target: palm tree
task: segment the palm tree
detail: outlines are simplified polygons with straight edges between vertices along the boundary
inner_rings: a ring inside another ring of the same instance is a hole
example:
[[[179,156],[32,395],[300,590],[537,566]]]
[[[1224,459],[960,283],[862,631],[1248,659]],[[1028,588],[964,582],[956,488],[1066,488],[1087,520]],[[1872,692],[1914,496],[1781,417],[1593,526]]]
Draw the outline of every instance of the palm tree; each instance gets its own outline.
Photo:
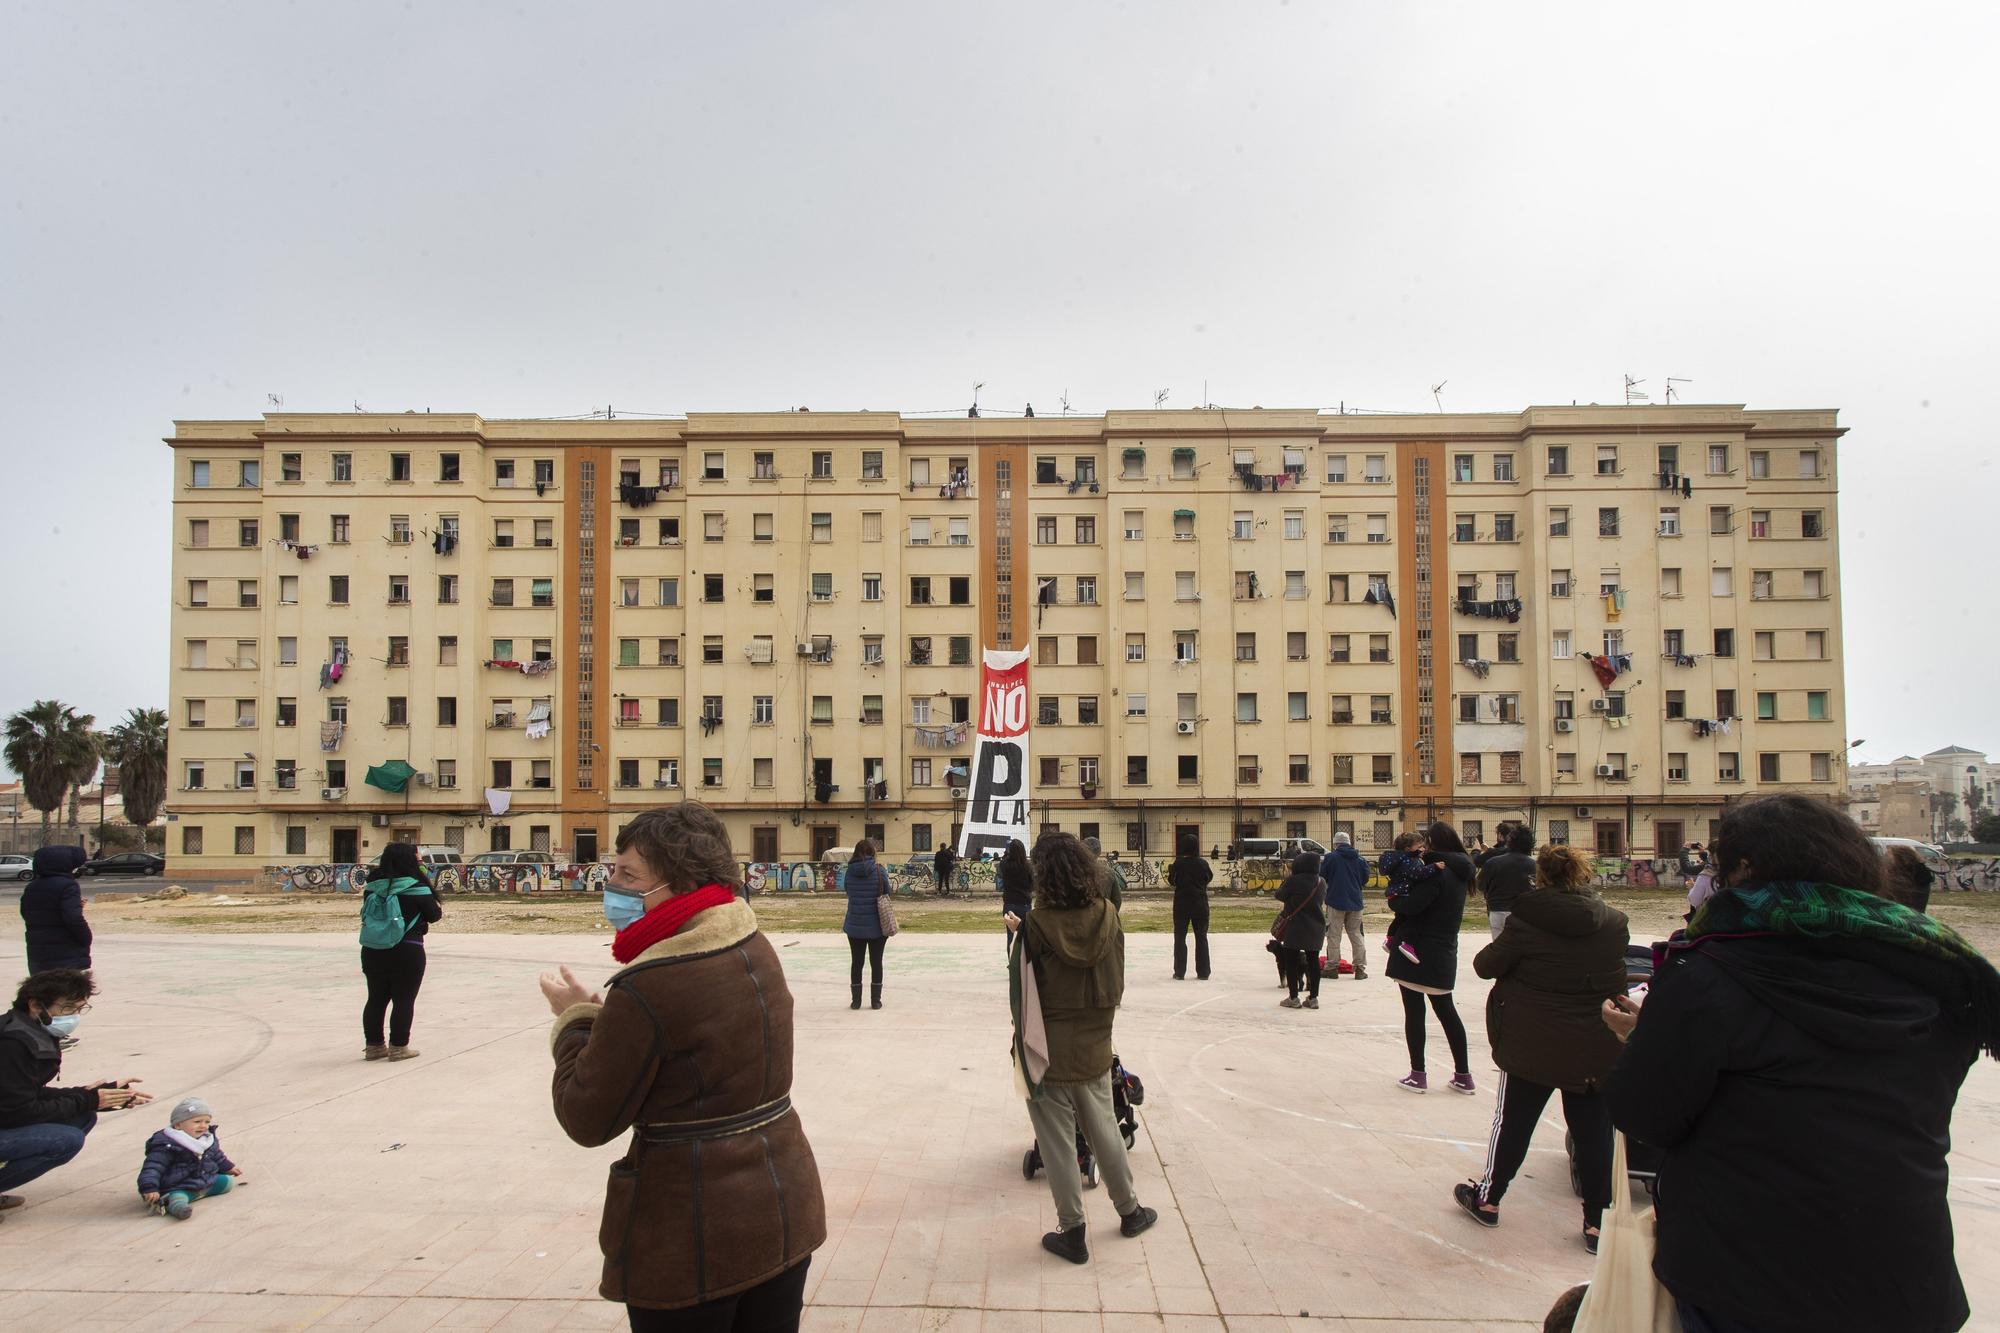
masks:
[[[104,754],[117,767],[127,821],[143,830],[157,817],[165,796],[167,756],[167,715],[163,709],[130,709],[124,721],[110,729]]]
[[[42,813],[42,834],[44,842],[49,838],[49,815],[61,805],[65,793],[79,778],[94,772],[98,757],[89,732],[95,720],[56,700],[41,700],[6,719],[5,762],[21,777],[29,803]]]

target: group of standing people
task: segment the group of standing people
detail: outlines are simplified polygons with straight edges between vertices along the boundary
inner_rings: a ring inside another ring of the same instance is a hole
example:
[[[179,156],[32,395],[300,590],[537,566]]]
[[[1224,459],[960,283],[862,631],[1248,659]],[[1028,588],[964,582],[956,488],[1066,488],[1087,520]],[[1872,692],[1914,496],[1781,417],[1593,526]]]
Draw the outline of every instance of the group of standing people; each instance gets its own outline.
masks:
[[[1714,878],[1683,929],[1655,948],[1649,986],[1628,988],[1629,923],[1591,888],[1591,865],[1568,846],[1534,847],[1524,828],[1479,869],[1494,937],[1473,959],[1474,972],[1495,982],[1487,998],[1487,1031],[1500,1077],[1484,1175],[1453,1189],[1456,1204],[1483,1226],[1494,1227],[1545,1106],[1560,1093],[1582,1196],[1584,1246],[1594,1251],[1611,1194],[1614,1132],[1657,1152],[1654,1273],[1687,1333],[1767,1333],[1847,1327],[1949,1333],[1970,1317],[1955,1258],[1947,1191],[1951,1112],[1968,1067],[1981,1051],[2000,1059],[2000,972],[1957,934],[1923,913],[1921,862],[1881,856],[1855,823],[1825,801],[1780,793],[1735,805],[1720,819],[1704,871]],[[1444,840],[1434,826],[1420,852],[1431,861]],[[1534,874],[1524,887],[1511,856],[1529,856]],[[1458,878],[1448,847],[1434,878]]]

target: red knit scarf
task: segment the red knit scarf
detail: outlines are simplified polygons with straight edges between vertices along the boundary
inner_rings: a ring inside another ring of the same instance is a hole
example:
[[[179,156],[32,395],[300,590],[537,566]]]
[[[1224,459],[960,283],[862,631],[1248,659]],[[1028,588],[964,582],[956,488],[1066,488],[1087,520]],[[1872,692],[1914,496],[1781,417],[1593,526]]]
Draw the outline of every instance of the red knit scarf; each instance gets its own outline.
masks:
[[[616,934],[612,948],[614,959],[621,963],[629,963],[653,946],[676,935],[694,916],[710,908],[726,905],[734,900],[735,894],[726,885],[710,884],[691,892],[673,896],[649,911],[637,921]]]

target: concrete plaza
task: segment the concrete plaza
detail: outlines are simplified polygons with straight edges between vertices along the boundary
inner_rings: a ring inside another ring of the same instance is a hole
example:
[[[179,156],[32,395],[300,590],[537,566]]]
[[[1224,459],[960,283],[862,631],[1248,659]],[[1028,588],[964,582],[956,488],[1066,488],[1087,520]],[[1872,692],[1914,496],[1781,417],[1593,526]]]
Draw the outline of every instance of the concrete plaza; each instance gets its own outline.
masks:
[[[1213,981],[1171,980],[1166,935],[1132,935],[1118,1049],[1148,1088],[1134,1160],[1141,1195],[1162,1217],[1142,1239],[1122,1240],[1103,1192],[1089,1194],[1093,1262],[1073,1268],[1038,1249],[1054,1215],[1045,1181],[1021,1178],[1028,1123],[1010,1088],[1003,951],[998,935],[904,936],[890,943],[885,1010],[848,1010],[846,942],[835,934],[775,937],[799,1002],[796,1099],[824,1174],[831,1235],[812,1265],[807,1329],[1279,1333],[1535,1329],[1554,1296],[1589,1273],[1553,1108],[1497,1231],[1479,1230],[1451,1204],[1450,1186],[1480,1171],[1492,1110],[1480,983],[1461,971],[1479,1097],[1405,1094],[1400,1004],[1386,979],[1328,981],[1320,1012],[1284,1010],[1261,935],[1218,935]],[[79,1159],[22,1189],[30,1204],[0,1222],[0,1311],[16,1330],[91,1322],[131,1330],[191,1327],[597,1329],[623,1326],[622,1308],[598,1300],[596,1231],[606,1167],[623,1147],[584,1150],[564,1139],[549,1110],[548,1012],[534,984],[539,969],[566,961],[593,982],[611,971],[604,935],[458,935],[435,932],[415,1040],[423,1058],[390,1066],[360,1061],[358,961],[351,935],[100,935],[96,955],[102,992],[65,1064],[65,1082],[137,1075],[160,1102],[103,1117]],[[206,1096],[249,1185],[179,1223],[149,1215],[134,1194],[142,1143],[175,1097]],[[1983,1061],[1971,1074],[1956,1113],[1953,1204],[1974,1315],[2000,1308],[2000,1263],[1983,1257],[2000,1237],[2000,1068]],[[18,976],[21,950],[15,937],[0,946],[0,971]],[[1431,1070],[1448,1074],[1449,1058],[1433,1025]]]

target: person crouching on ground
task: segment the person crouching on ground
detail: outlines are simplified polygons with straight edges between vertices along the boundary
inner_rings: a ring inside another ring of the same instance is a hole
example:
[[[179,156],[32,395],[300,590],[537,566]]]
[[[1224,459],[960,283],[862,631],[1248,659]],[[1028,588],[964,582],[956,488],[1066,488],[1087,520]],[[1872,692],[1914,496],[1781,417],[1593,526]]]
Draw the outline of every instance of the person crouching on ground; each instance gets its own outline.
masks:
[[[122,1079],[85,1087],[50,1087],[60,1072],[62,1059],[61,1037],[67,1036],[89,1006],[96,987],[89,973],[69,969],[53,969],[30,976],[21,983],[13,1007],[0,1017],[0,1191],[30,1182],[77,1156],[99,1113],[150,1102],[151,1096],[131,1086],[140,1080]],[[0,1192],[0,1216],[24,1203],[20,1197]]]
[[[1136,1237],[1158,1220],[1155,1210],[1140,1205],[1112,1102],[1113,1024],[1124,986],[1124,939],[1118,913],[1105,896],[1098,864],[1073,835],[1057,833],[1040,840],[1032,855],[1036,897],[1010,964],[1012,987],[1026,1005],[1023,987],[1032,985],[1046,1039],[1046,1069],[1021,1069],[1029,1090],[1028,1109],[1055,1204],[1059,1230],[1043,1235],[1043,1248],[1075,1264],[1089,1261],[1076,1140],[1079,1127],[1100,1168],[1103,1182],[1121,1218],[1121,1236]],[[1017,1027],[1031,1016],[1017,1013]]]
[[[243,1180],[243,1173],[221,1148],[211,1107],[204,1101],[191,1097],[176,1103],[170,1115],[170,1127],[153,1133],[146,1145],[144,1161],[136,1185],[145,1202],[179,1221],[191,1217],[193,1200],[224,1195]]]

